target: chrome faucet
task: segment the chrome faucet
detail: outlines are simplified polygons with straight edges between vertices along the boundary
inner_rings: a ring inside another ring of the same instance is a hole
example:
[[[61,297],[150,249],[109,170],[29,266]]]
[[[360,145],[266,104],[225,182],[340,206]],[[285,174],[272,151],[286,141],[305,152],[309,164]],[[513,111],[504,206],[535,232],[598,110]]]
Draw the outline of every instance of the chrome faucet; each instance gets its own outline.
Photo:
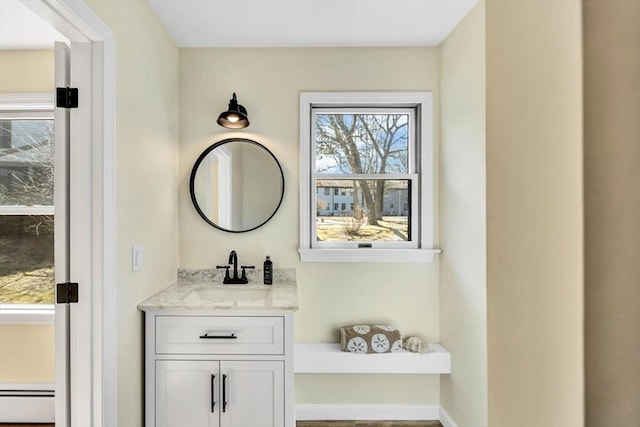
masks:
[[[256,266],[241,266],[242,272],[241,278],[238,275],[238,265],[237,254],[235,250],[232,250],[229,255],[228,265],[224,266],[216,266],[216,268],[221,269],[225,269],[226,271],[224,279],[223,284],[248,284],[248,279],[246,275],[246,269],[252,269]],[[233,267],[233,277],[230,276],[229,268]]]

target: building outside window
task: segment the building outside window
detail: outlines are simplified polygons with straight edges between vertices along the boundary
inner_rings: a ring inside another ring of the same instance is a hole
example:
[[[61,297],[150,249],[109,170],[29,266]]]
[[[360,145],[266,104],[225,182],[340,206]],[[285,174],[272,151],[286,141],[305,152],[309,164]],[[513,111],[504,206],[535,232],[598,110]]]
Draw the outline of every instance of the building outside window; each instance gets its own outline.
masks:
[[[50,110],[31,110],[28,105],[10,111],[0,109],[0,304],[53,304],[54,300],[54,134],[53,106]]]

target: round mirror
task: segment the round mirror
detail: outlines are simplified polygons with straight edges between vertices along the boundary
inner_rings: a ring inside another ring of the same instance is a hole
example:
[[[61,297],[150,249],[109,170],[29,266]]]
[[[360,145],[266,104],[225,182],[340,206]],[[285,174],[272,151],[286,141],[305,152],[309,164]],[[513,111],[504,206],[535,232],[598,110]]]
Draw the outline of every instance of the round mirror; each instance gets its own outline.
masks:
[[[207,148],[198,158],[192,170],[190,180],[190,192],[193,203],[200,216],[211,225],[224,231],[237,233],[251,231],[263,225],[271,219],[280,206],[284,193],[284,176],[281,166],[275,157],[267,148],[255,141],[243,138],[233,138],[220,141]]]

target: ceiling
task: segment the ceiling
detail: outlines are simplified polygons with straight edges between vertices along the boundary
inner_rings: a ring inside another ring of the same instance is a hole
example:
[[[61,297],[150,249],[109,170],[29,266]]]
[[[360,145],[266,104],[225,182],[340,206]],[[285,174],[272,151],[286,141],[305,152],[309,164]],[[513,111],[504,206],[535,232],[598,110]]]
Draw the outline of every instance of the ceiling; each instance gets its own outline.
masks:
[[[440,44],[479,0],[147,0],[177,45],[181,47],[322,47],[345,46],[431,46]],[[51,49],[55,40],[67,41],[64,37],[18,0],[0,0],[0,49]]]
[[[67,41],[67,39],[59,33],[27,7],[20,0],[0,0],[0,49],[53,49],[53,45],[54,41]]]
[[[432,46],[440,44],[479,0],[147,0],[177,45],[181,47],[299,47],[370,46]]]

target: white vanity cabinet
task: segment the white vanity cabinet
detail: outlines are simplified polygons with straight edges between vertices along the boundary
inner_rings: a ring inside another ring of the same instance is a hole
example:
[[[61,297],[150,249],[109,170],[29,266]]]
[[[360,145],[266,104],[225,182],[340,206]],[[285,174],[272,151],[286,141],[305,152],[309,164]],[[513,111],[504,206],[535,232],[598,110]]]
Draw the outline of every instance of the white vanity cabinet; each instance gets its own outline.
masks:
[[[155,425],[165,427],[177,426],[190,427],[210,426],[215,427],[284,426],[284,363],[280,361],[194,361],[156,360],[155,413]]]
[[[145,312],[145,339],[146,427],[295,427],[293,388],[293,341],[291,312],[238,312],[231,310],[204,311],[200,310],[178,311],[157,310]]]

